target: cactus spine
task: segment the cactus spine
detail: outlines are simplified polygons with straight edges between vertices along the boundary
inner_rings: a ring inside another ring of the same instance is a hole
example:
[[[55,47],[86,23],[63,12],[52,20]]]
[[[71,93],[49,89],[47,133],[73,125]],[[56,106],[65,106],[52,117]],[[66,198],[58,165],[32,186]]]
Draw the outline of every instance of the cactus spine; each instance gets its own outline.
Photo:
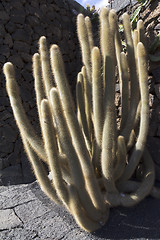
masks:
[[[33,56],[33,74],[35,81],[35,88],[42,139],[36,134],[26,115],[21,101],[12,63],[6,63],[3,68],[6,79],[6,86],[16,122],[19,128],[23,143],[36,177],[43,191],[54,201],[58,204],[63,204],[74,217],[78,225],[86,231],[94,231],[101,227],[107,221],[109,214],[109,206],[133,206],[149,194],[160,198],[160,190],[154,187],[155,172],[153,162],[145,146],[149,121],[148,93],[146,55],[144,44],[144,28],[143,23],[140,19],[132,39],[129,17],[125,12],[123,16],[123,21],[127,50],[127,54],[123,52],[118,28],[117,17],[114,11],[103,8],[100,14],[100,43],[101,49],[94,45],[91,22],[89,18],[79,14],[77,18],[77,30],[82,53],[83,66],[77,77],[76,95],[77,99],[77,115],[65,72],[62,55],[58,46],[53,44],[48,52],[46,39],[43,35],[39,41],[39,52]],[[121,119],[119,129],[116,123],[115,98],[115,70],[118,66],[121,100]],[[144,168],[138,180],[134,176],[140,161]],[[52,176],[52,181],[48,178],[43,161],[47,164]]]

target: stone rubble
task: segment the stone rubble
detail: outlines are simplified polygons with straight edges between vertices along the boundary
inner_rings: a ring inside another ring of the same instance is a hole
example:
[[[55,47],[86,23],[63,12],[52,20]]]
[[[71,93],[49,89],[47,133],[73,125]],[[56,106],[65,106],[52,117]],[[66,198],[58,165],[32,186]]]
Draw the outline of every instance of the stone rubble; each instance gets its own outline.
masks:
[[[62,207],[60,207],[48,199],[38,186],[37,181],[29,184],[25,184],[8,186],[1,186],[0,191],[0,239],[3,240],[47,240],[68,240],[72,239],[77,240],[83,239],[84,240],[95,240],[118,239],[159,239],[160,234],[159,221],[160,211],[158,199],[154,199],[150,197],[141,202],[140,204],[133,208],[126,208],[120,207],[111,209],[109,219],[105,226],[93,233],[88,233],[79,228],[72,216]]]

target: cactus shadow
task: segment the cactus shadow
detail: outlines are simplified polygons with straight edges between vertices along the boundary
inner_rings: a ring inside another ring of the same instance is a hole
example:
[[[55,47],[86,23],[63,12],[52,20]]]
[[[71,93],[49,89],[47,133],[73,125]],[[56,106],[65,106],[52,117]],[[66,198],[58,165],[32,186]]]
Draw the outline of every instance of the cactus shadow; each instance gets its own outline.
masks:
[[[42,202],[45,207],[49,208],[61,217],[63,222],[70,226],[73,232],[74,229],[74,234],[83,236],[83,239],[89,240],[122,239],[135,239],[139,238],[150,239],[160,239],[160,204],[159,200],[151,197],[148,197],[136,206],[130,208],[120,207],[115,208],[111,209],[108,221],[102,228],[92,233],[85,232],[77,226],[74,219],[71,214],[67,212],[65,208],[57,205],[48,198],[41,190],[37,182],[33,182],[35,183],[30,184],[30,188],[33,194]],[[65,239],[67,240],[67,235]]]
[[[160,239],[160,203],[158,199],[154,199],[151,197],[149,197],[137,205],[133,207],[129,208],[119,207],[112,209],[111,208],[109,219],[105,226],[104,226],[93,234],[95,236],[99,238],[97,239],[135,239],[139,238],[148,239]]]

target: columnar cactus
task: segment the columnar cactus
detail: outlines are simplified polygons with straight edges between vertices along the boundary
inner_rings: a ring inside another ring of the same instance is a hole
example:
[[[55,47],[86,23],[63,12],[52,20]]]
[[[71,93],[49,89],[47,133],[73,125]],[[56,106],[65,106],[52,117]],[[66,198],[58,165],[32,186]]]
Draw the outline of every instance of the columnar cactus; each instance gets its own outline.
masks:
[[[149,114],[146,54],[144,46],[144,27],[141,19],[132,38],[129,16],[125,13],[123,17],[124,30],[127,48],[126,53],[122,51],[122,47],[118,29],[117,17],[115,11],[102,8],[100,15],[100,48],[94,45],[91,22],[89,18],[79,14],[77,18],[77,29],[82,55],[83,67],[77,77],[76,96],[77,107],[76,111],[66,76],[61,52],[57,45],[52,45],[49,52],[47,48],[46,38],[42,36],[39,41],[39,53],[35,53],[33,57],[33,74],[35,81],[35,88],[42,139],[36,134],[27,117],[20,98],[13,65],[9,62],[4,65],[4,71],[7,89],[16,122],[19,128],[23,144],[37,179],[43,191],[57,204],[64,205],[74,217],[79,226],[87,231],[94,231],[101,227],[108,219],[110,207],[121,205],[126,206],[132,206],[151,193],[155,196],[160,195],[159,190],[153,187],[155,175],[153,162],[145,146],[149,121]],[[121,99],[121,116],[120,127],[116,122],[115,97],[115,69],[117,65]],[[52,176],[51,181],[43,163],[47,164]],[[144,171],[138,172],[140,161]]]

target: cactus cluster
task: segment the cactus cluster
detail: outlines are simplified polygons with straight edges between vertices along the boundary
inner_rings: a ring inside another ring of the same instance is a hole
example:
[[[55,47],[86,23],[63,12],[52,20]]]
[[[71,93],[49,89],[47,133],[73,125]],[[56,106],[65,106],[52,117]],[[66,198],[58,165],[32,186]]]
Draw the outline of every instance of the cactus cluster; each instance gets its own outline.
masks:
[[[123,22],[126,45],[126,52],[122,52],[122,46],[118,28],[117,16],[114,10],[103,8],[100,13],[100,47],[94,45],[91,22],[89,18],[79,14],[77,18],[77,29],[82,55],[83,66],[77,77],[76,94],[76,107],[70,91],[65,71],[61,52],[57,45],[52,45],[49,52],[47,46],[46,38],[42,36],[39,41],[39,53],[35,53],[33,57],[33,74],[35,81],[35,88],[41,133],[41,137],[37,135],[29,121],[22,105],[13,65],[9,62],[4,65],[4,72],[6,79],[6,86],[16,122],[19,128],[24,147],[41,188],[51,200],[65,207],[74,217],[78,225],[85,230],[90,232],[96,230],[107,222],[110,207],[120,206],[133,206],[150,194],[160,197],[159,190],[154,187],[155,175],[154,165],[145,145],[146,141],[149,122],[149,101],[146,53],[144,45],[144,26],[141,19],[138,23],[137,28],[132,35],[130,21],[126,12],[123,16]],[[116,121],[115,90],[116,76],[119,77],[121,102],[121,118],[118,126]],[[44,164],[48,166],[53,179],[49,178]],[[118,72],[117,76],[114,71]]]

